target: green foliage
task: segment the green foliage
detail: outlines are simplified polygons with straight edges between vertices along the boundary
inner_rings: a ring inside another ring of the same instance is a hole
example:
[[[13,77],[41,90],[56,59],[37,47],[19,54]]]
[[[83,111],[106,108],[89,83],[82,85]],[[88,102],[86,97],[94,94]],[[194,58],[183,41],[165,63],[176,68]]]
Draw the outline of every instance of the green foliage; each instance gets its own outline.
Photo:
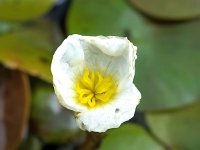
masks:
[[[52,77],[51,78],[50,66],[53,53],[57,46],[58,40],[53,34],[54,25],[52,23],[48,22],[38,22],[31,26],[27,26],[27,27],[22,25],[15,27],[15,25],[12,29],[11,27],[7,29],[7,33],[6,35],[4,30],[4,34],[0,35],[0,62],[1,62],[11,68],[20,69],[33,75],[38,76],[45,80],[50,82]]]
[[[117,150],[164,150],[164,148],[157,142],[141,127],[137,125],[131,124],[124,124],[126,125],[122,125],[120,128],[116,129],[112,129],[109,131],[108,131],[107,135],[104,140],[99,149],[100,150],[112,150],[110,149]]]
[[[167,112],[162,112],[148,113],[147,116],[147,121],[151,129],[157,138],[158,138],[174,149],[187,150],[199,150],[200,145],[199,141],[200,137],[200,129],[199,131],[200,123],[200,116],[199,118],[200,110],[200,103],[198,102],[197,104],[173,111]]]
[[[121,35],[121,36],[126,34],[126,30],[130,30],[131,26],[130,22],[127,22],[128,20],[131,21],[134,16],[133,15],[130,8],[127,7],[123,1],[119,0],[99,0],[95,1],[89,0],[77,0],[73,2],[73,6],[70,11],[69,14],[68,18],[66,18],[66,23],[67,21],[66,27],[68,27],[68,30],[70,34],[77,33],[85,35]],[[103,10],[101,11],[95,11],[97,10]]]
[[[147,15],[152,17],[155,18],[163,20],[183,20],[190,19],[198,17],[200,17],[200,10],[199,8],[200,4],[200,0],[159,0],[150,0],[152,1],[146,0],[129,0],[130,2],[131,4],[132,2],[133,7],[136,7]]]
[[[0,20],[13,21],[25,21],[32,20],[38,18],[44,14],[49,10],[50,10],[55,2],[54,0],[42,0],[44,1],[38,0],[1,0],[0,3]]]
[[[200,64],[200,58],[199,60],[200,52],[200,45],[198,41],[200,37],[200,30],[196,30],[200,24],[200,21],[194,21],[186,23],[178,24],[173,24],[169,26],[162,24],[151,24],[153,25],[149,32],[144,33],[141,39],[138,44],[143,46],[138,50],[137,72],[135,80],[136,84],[143,94],[143,99],[140,106],[141,110],[170,109],[175,108],[193,103],[197,101],[199,97],[200,80],[198,80],[200,73],[199,68],[197,64]]]

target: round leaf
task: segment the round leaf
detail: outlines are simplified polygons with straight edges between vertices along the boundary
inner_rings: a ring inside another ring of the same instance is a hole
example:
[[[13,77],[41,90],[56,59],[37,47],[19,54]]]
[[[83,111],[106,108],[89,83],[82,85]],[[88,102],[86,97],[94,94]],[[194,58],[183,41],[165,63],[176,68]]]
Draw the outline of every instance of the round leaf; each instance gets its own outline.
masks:
[[[110,149],[117,150],[158,150],[164,150],[164,148],[158,143],[141,127],[137,125],[125,124],[119,128],[110,130],[107,134],[108,134],[103,141],[100,147],[100,150],[112,150]]]
[[[68,30],[70,34],[76,33],[90,35],[125,35],[129,30],[131,26],[129,21],[130,21],[135,18],[134,14],[132,13],[131,8],[127,7],[123,0],[115,0],[117,1],[109,0],[95,0],[97,1],[89,0],[75,0],[77,1],[73,1],[69,14],[68,18],[66,18],[67,32]]]
[[[52,5],[56,2],[53,0],[46,0],[42,1],[38,0],[1,0],[0,3],[0,20],[18,21],[23,21],[32,20],[37,18],[46,13],[54,6]]]
[[[136,7],[147,15],[152,17],[155,18],[165,20],[183,20],[188,19],[195,18],[200,16],[200,0],[167,0],[169,1],[163,0],[152,0],[150,1],[146,0],[129,0],[132,4],[132,5]],[[180,6],[181,4],[181,8]]]
[[[200,104],[198,101],[198,103],[189,107],[182,109],[175,110],[170,112],[159,112],[151,113],[147,114],[147,121],[152,132],[162,141],[171,147],[175,149],[188,150],[199,150],[200,145],[199,141],[200,137],[200,129],[199,131],[200,123],[200,116],[199,118],[200,110]]]
[[[55,25],[49,22],[40,22],[27,27],[25,27],[21,26],[19,29],[19,27],[15,30],[6,34],[0,35],[0,62],[1,62],[11,68],[14,68],[22,70],[32,75],[37,76],[47,81],[51,81],[52,77],[51,75],[50,68],[51,61],[54,51],[60,42],[60,39],[57,38],[61,36],[59,35],[55,35]]]
[[[143,41],[139,41],[138,45],[141,45],[141,50],[139,47],[138,56],[136,71],[137,74],[135,80],[138,87],[143,95],[143,99],[141,102],[140,108],[144,110],[166,109],[179,107],[187,105],[196,101],[199,99],[199,95],[200,81],[198,79],[200,75],[200,71],[197,64],[200,64],[200,58],[199,60],[200,52],[200,44],[198,40],[200,37],[200,30],[197,30],[200,24],[200,21],[197,21],[180,24],[176,24],[168,26],[167,25],[155,24],[152,27],[151,31],[144,35]]]

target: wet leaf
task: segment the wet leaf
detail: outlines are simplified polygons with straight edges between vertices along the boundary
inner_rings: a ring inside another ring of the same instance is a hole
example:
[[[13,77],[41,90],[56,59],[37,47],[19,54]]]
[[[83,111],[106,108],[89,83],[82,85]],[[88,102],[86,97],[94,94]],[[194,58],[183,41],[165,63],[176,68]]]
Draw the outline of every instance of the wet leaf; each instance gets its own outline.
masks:
[[[0,36],[0,62],[1,62],[11,68],[19,69],[24,71],[32,75],[37,76],[47,81],[51,81],[52,75],[51,77],[50,68],[51,61],[54,51],[57,47],[60,42],[61,36],[58,31],[57,33],[55,25],[49,22],[38,22],[38,23],[28,26],[22,26],[16,30]]]
[[[23,137],[23,133],[24,133],[27,122],[29,111],[29,84],[27,76],[23,73],[16,71],[7,70],[2,67],[0,67],[0,149],[3,150],[14,150],[17,148],[21,141]]]
[[[53,0],[47,0],[43,1],[37,0],[1,0],[0,3],[0,20],[15,21],[26,21],[35,19],[40,17],[49,11],[53,6],[53,4],[56,2]]]
[[[164,142],[171,147],[178,150],[199,150],[200,145],[199,141],[200,137],[200,129],[199,131],[200,123],[200,116],[199,118],[200,111],[200,104],[199,102],[191,106],[185,108],[167,112],[162,112],[148,113],[147,116],[147,121],[151,130],[160,140]]]
[[[155,18],[165,20],[183,20],[195,18],[200,16],[200,0],[167,0],[169,1],[161,0],[151,0],[150,2],[147,0],[129,0],[131,4],[135,7],[136,7],[147,15],[152,17]],[[180,6],[181,4],[181,8]]]
[[[54,92],[52,85],[51,85],[44,83],[38,83],[34,85],[33,92],[33,96],[31,114],[31,120],[32,124],[31,124],[33,132],[37,134],[42,140],[48,143],[65,143],[67,142],[76,135],[79,131],[79,129],[76,124],[72,111],[70,111],[65,108],[61,107]]]
[[[200,55],[200,44],[198,40],[200,35],[200,30],[197,30],[200,24],[200,21],[191,22],[180,24],[176,24],[168,26],[167,25],[155,24],[152,29],[153,32],[144,35],[144,41],[139,41],[137,45],[141,45],[141,50],[139,50],[137,64],[137,74],[135,80],[136,84],[143,94],[143,101],[141,101],[140,108],[146,110],[161,109],[166,109],[179,107],[187,105],[192,103],[198,100],[199,96],[200,80],[198,80],[200,75],[200,71],[197,64],[200,64],[200,60],[198,56]]]
[[[128,31],[130,26],[128,21],[127,23],[127,21],[132,20],[133,15],[130,8],[125,4],[123,0],[115,0],[117,1],[109,0],[95,0],[97,1],[89,0],[75,0],[77,1],[73,1],[69,15],[67,19],[66,20],[67,30],[70,34],[75,33],[90,35],[125,35],[127,30]]]
[[[200,57],[200,41],[199,43],[200,30],[198,30],[200,23],[200,21],[187,22],[176,24],[160,24],[149,20],[128,6],[124,1],[120,0],[114,1],[110,0],[106,1],[102,0],[95,1],[89,0],[83,2],[82,0],[77,0],[72,3],[72,7],[69,14],[68,29],[69,33],[79,33],[85,35],[110,35],[127,36],[134,44],[138,46],[138,58],[136,61],[136,74],[134,82],[142,94],[142,99],[139,106],[140,110],[154,110],[176,108],[190,104],[198,100],[199,96],[200,80],[199,81],[200,71],[197,64],[200,64],[199,55]]]
[[[100,150],[109,150],[113,149],[118,150],[164,150],[164,148],[157,142],[141,127],[137,125],[125,124],[120,127],[121,128],[115,129],[111,129],[113,130],[108,131],[107,135],[103,141],[100,147]]]

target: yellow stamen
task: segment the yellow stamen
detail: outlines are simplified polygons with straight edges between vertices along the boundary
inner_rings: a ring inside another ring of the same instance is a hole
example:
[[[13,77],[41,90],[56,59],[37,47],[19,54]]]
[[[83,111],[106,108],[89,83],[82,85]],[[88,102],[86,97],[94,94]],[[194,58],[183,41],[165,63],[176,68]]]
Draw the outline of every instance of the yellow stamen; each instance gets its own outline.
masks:
[[[92,108],[99,104],[105,103],[111,100],[116,93],[117,89],[117,85],[113,78],[110,76],[103,76],[100,72],[96,71],[91,71],[87,68],[86,68],[81,76],[78,80],[76,84],[76,90],[78,102],[80,102],[80,103],[88,106],[91,108]]]

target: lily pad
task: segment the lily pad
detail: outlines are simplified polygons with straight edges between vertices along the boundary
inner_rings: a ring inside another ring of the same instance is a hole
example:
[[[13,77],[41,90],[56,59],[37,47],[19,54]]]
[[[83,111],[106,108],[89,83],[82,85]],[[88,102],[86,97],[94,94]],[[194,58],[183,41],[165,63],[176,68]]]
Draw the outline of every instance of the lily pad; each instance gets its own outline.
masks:
[[[200,0],[171,0],[165,1],[167,0],[150,0],[152,1],[144,0],[129,0],[132,5],[136,7],[144,13],[149,16],[157,19],[166,20],[183,20],[195,18],[200,17]]]
[[[199,55],[200,57],[200,41],[199,43],[200,35],[200,29],[199,31],[200,21],[198,20],[190,22],[167,24],[153,22],[129,7],[124,1],[120,0],[115,1],[109,0],[106,1],[102,0],[92,1],[94,0],[88,0],[83,2],[83,0],[77,0],[72,3],[73,4],[69,13],[69,18],[67,28],[70,34],[77,33],[85,35],[108,35],[127,36],[134,44],[138,46],[138,58],[136,61],[136,74],[134,82],[142,94],[142,99],[139,108],[146,111],[152,110],[169,109],[185,106],[198,100],[199,96],[200,80],[198,79],[200,75],[200,70],[198,66],[200,63]]]
[[[124,37],[131,27],[132,29],[131,24],[135,17],[133,12],[132,14],[132,12],[131,8],[129,8],[123,0],[115,0],[117,1],[109,0],[95,0],[97,1],[89,0],[77,0],[72,2],[72,5],[70,9],[69,14],[66,19],[66,24],[67,30],[70,34],[77,33],[85,35],[124,35]]]
[[[32,25],[26,26],[25,25],[17,28],[16,30],[12,30],[9,32],[2,35],[0,35],[0,62],[1,62],[5,65],[11,68],[18,69],[22,70],[32,75],[37,76],[38,76],[43,79],[50,82],[52,78],[50,71],[50,66],[52,57],[55,49],[56,49],[60,42],[61,36],[58,32],[56,36],[56,29],[54,25],[50,22],[39,22],[37,23]]]
[[[198,101],[198,103],[188,107],[182,109],[166,112],[162,112],[148,113],[146,118],[150,128],[155,135],[155,136],[168,145],[168,146],[178,150],[199,150],[200,145],[199,141],[200,137],[200,129],[199,131],[200,123],[200,116],[199,118],[200,110],[200,104]]]
[[[200,75],[200,71],[198,65],[200,64],[200,60],[198,56],[200,56],[200,43],[197,41],[200,37],[200,30],[197,30],[200,24],[200,21],[191,22],[180,24],[176,24],[168,26],[167,25],[155,24],[152,33],[143,37],[144,41],[137,44],[142,45],[141,49],[138,54],[138,58],[136,71],[138,71],[135,79],[136,83],[143,94],[143,101],[141,101],[140,107],[147,110],[160,109],[166,109],[179,107],[187,105],[199,100],[200,94],[199,96],[200,80],[198,80]]]
[[[26,128],[28,120],[30,97],[29,84],[27,76],[23,73],[16,71],[7,70],[0,66],[0,149],[3,150],[10,150],[17,149],[17,148],[22,140],[24,132]]]
[[[46,0],[42,1],[38,0],[1,0],[0,3],[0,20],[13,21],[25,21],[32,20],[38,18],[48,12],[53,6],[55,2],[55,0]]]
[[[125,124],[120,127],[121,128],[115,129],[111,129],[113,130],[108,131],[107,135],[103,141],[99,149],[100,150],[112,150],[110,149],[117,150],[158,150],[164,150],[164,148],[156,141],[141,127],[137,125],[129,124]]]

